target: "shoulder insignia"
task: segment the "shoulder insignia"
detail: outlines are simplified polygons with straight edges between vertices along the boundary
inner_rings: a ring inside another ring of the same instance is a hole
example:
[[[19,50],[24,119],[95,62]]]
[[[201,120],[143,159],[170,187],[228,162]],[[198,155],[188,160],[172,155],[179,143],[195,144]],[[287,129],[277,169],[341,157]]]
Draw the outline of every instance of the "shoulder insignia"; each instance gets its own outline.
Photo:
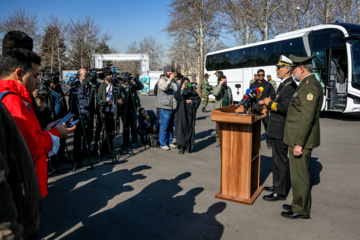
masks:
[[[314,97],[312,93],[308,93],[307,95],[307,99],[308,101],[312,101]]]
[[[308,84],[310,80],[308,78],[305,83],[306,84]]]
[[[291,84],[292,82],[291,81],[287,83],[284,85],[287,86]]]

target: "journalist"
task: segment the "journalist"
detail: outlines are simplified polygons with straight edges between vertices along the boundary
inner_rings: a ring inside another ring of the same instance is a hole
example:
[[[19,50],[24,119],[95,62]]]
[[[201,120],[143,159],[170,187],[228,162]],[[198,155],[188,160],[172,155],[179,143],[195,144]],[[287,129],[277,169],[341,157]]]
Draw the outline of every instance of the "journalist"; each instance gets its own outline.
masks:
[[[28,146],[34,162],[41,194],[43,198],[47,193],[47,167],[46,158],[56,153],[59,146],[59,137],[64,138],[75,130],[76,127],[68,128],[61,124],[52,129],[56,122],[51,123],[46,126],[45,131],[42,130],[34,112],[30,95],[40,83],[37,77],[39,74],[39,67],[41,59],[37,54],[31,51],[32,47],[32,41],[30,37],[31,43],[31,48],[24,48],[14,47],[12,48],[8,45],[0,60],[0,88],[0,92],[13,92],[3,97],[2,101],[13,117]],[[4,43],[8,39],[4,36]]]
[[[122,118],[123,126],[123,138],[122,151],[125,152],[129,150],[130,146],[133,148],[137,147],[137,142],[138,138],[137,131],[137,108],[141,106],[140,100],[137,91],[143,89],[144,85],[137,79],[129,73],[122,73],[121,75],[123,80],[121,86],[121,98],[122,102],[121,104],[123,112]],[[131,142],[130,139],[130,131],[131,133]]]
[[[120,92],[116,92],[118,95],[117,99],[117,104],[114,104],[113,99],[114,86],[112,78],[113,74],[110,70],[104,72],[105,79],[103,83],[100,84],[98,91],[98,95],[100,107],[100,112],[101,116],[100,116],[103,121],[102,127],[104,132],[102,142],[100,148],[100,155],[108,154],[113,152],[113,141],[115,130],[114,110],[117,108],[119,109],[119,104],[123,102],[120,97]]]
[[[87,153],[88,149],[90,151],[89,147],[92,141],[93,137],[93,119],[90,115],[90,98],[91,86],[86,80],[85,76],[88,70],[84,69],[79,69],[78,73],[79,77],[80,85],[70,90],[69,99],[69,109],[71,113],[75,114],[76,118],[80,120],[74,133],[73,155],[76,162],[76,167],[81,169],[82,165],[82,156]]]

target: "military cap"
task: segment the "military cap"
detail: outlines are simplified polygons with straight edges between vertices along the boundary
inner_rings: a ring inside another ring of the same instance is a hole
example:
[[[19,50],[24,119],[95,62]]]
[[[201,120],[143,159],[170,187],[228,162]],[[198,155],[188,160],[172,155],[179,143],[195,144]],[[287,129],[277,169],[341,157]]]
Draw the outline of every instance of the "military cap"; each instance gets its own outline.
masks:
[[[208,77],[209,75],[210,74],[206,73],[205,72],[204,77]]]
[[[257,76],[257,73],[255,73],[254,76]]]
[[[316,57],[314,56],[316,55],[314,55],[307,57],[298,57],[292,54],[290,54],[289,57],[289,59],[293,62],[294,66],[298,66],[302,65],[311,64],[312,62],[311,60]]]
[[[271,75],[268,75],[266,76],[271,78]]]
[[[33,41],[31,37],[30,37],[26,34],[20,31],[11,31],[7,33],[6,33],[3,40],[2,49],[2,55],[4,56],[8,55],[8,52],[12,49],[17,48],[21,48],[26,49],[32,51],[33,49]]]
[[[223,75],[223,72],[219,70],[216,70],[215,74],[214,72],[214,75],[219,74],[219,75]]]
[[[283,55],[281,55],[279,61],[276,65],[277,66],[291,66],[293,65],[293,61],[285,56]]]

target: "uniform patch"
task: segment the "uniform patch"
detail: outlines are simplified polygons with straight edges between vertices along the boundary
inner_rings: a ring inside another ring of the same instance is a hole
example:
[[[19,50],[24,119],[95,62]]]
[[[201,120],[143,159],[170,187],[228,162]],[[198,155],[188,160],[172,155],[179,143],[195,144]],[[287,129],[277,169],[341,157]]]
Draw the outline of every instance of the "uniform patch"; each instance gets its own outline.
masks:
[[[306,84],[308,84],[310,80],[308,79],[306,82]]]
[[[307,95],[307,99],[308,101],[312,101],[314,97],[312,93],[308,93]]]

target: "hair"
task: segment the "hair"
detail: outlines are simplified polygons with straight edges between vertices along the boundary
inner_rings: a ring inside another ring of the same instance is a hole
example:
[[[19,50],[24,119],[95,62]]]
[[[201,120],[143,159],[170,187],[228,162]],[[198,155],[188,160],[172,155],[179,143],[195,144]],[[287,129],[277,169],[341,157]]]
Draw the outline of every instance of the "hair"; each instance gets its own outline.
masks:
[[[226,80],[226,76],[224,75],[220,75],[218,78],[217,83],[218,81],[218,85],[222,78],[223,80],[225,78]]]
[[[258,75],[260,72],[264,72],[265,75],[265,71],[263,69],[259,69],[257,72]]]
[[[0,59],[0,77],[7,77],[17,69],[20,68],[22,71],[27,72],[32,69],[32,63],[39,65],[41,64],[41,60],[40,56],[33,52],[27,49],[19,48],[14,48],[9,51],[8,50],[7,56],[2,56]]]
[[[313,67],[312,63],[307,63],[309,64],[300,65],[304,67],[304,69],[311,73],[313,71]]]
[[[144,107],[140,107],[138,110],[138,114],[140,114],[142,110],[145,110]]]

